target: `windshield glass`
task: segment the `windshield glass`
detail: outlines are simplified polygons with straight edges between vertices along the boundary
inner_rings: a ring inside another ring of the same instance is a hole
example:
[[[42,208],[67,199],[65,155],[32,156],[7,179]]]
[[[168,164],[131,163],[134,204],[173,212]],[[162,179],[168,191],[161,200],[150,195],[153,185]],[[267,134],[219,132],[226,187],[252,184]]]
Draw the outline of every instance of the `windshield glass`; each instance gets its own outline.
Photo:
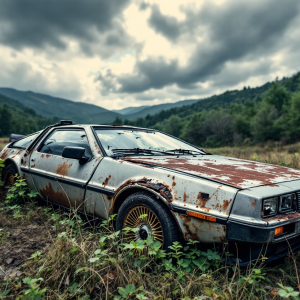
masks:
[[[37,132],[25,137],[18,141],[13,144],[13,147],[20,148],[24,148],[25,150],[28,146],[32,141],[32,140],[36,138],[36,136],[42,131],[38,131],[40,132]]]
[[[110,156],[116,153],[111,150],[118,149],[134,149],[136,148],[148,150],[162,151],[163,152],[168,150],[181,149],[193,151],[197,152],[201,152],[199,149],[189,145],[181,141],[169,136],[159,132],[155,131],[137,130],[115,129],[95,129],[96,133],[106,152]],[[158,154],[153,152],[152,156]],[[145,155],[149,155],[149,153],[144,153]],[[137,153],[136,155],[142,155]]]

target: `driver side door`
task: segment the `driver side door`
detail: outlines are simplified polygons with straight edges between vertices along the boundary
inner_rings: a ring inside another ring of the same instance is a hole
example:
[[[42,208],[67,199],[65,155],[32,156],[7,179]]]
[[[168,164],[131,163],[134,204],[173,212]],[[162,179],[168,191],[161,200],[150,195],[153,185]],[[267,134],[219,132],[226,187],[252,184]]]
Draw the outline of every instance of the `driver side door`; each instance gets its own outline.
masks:
[[[65,207],[72,207],[81,211],[84,210],[85,187],[93,171],[99,162],[94,159],[86,133],[83,128],[62,128],[57,128],[50,133],[33,153],[30,158],[30,172],[37,191],[41,194],[44,199],[56,203]],[[67,146],[76,147],[81,147],[85,148],[85,156],[89,158],[87,162],[82,164],[76,159],[62,157],[63,148]]]

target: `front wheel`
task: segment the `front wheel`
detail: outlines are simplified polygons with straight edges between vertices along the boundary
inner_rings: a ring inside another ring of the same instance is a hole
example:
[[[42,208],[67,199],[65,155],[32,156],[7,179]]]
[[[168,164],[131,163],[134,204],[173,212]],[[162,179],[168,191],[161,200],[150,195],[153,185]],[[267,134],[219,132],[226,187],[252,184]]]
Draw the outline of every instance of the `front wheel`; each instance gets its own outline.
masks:
[[[155,240],[161,241],[163,249],[169,251],[169,246],[179,239],[178,227],[171,213],[165,204],[156,198],[153,194],[146,192],[138,192],[129,196],[122,204],[119,210],[116,221],[116,229],[121,230],[127,227],[134,228],[138,228],[139,230],[135,232],[131,231],[126,234],[127,241],[146,240],[150,235]]]
[[[2,175],[4,185],[3,186],[3,199],[7,198],[6,197],[7,192],[8,188],[12,187],[15,183],[15,175],[19,174],[18,173],[16,166],[14,164],[10,164],[4,169],[3,173],[3,177]]]

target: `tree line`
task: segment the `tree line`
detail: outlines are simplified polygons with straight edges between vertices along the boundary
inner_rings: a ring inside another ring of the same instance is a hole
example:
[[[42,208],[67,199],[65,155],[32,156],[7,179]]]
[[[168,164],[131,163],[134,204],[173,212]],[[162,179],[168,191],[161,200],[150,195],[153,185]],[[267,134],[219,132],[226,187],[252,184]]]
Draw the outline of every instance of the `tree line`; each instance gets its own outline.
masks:
[[[286,78],[264,85],[255,96],[252,91],[259,91],[245,87],[243,91],[237,91],[227,92],[221,95],[224,99],[216,105],[214,99],[220,96],[215,96],[211,98],[205,103],[201,104],[202,100],[193,105],[164,111],[154,116],[149,116],[134,121],[122,120],[118,118],[113,123],[128,125],[154,128],[163,131],[199,146],[206,147],[214,147],[238,145],[248,145],[262,143],[269,141],[280,141],[283,143],[291,143],[300,141],[300,72],[291,78]],[[230,98],[238,94],[238,97],[230,99]]]
[[[32,133],[40,130],[46,127],[47,125],[52,124],[57,122],[57,118],[45,118],[40,116],[36,114],[34,110],[29,108],[18,108],[10,105],[6,103],[0,105],[0,137],[9,137],[11,133],[26,134]]]

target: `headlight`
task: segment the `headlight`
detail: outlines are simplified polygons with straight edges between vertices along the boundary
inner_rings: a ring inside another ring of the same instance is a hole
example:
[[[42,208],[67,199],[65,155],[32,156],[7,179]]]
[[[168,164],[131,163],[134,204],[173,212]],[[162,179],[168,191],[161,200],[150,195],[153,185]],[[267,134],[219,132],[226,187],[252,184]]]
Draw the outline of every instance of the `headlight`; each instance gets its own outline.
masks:
[[[286,211],[291,210],[293,206],[294,194],[290,194],[281,196],[280,197],[279,211],[282,212]]]
[[[276,214],[277,212],[278,199],[276,196],[275,198],[265,199],[263,202],[263,215],[264,217],[268,216],[272,216]]]

